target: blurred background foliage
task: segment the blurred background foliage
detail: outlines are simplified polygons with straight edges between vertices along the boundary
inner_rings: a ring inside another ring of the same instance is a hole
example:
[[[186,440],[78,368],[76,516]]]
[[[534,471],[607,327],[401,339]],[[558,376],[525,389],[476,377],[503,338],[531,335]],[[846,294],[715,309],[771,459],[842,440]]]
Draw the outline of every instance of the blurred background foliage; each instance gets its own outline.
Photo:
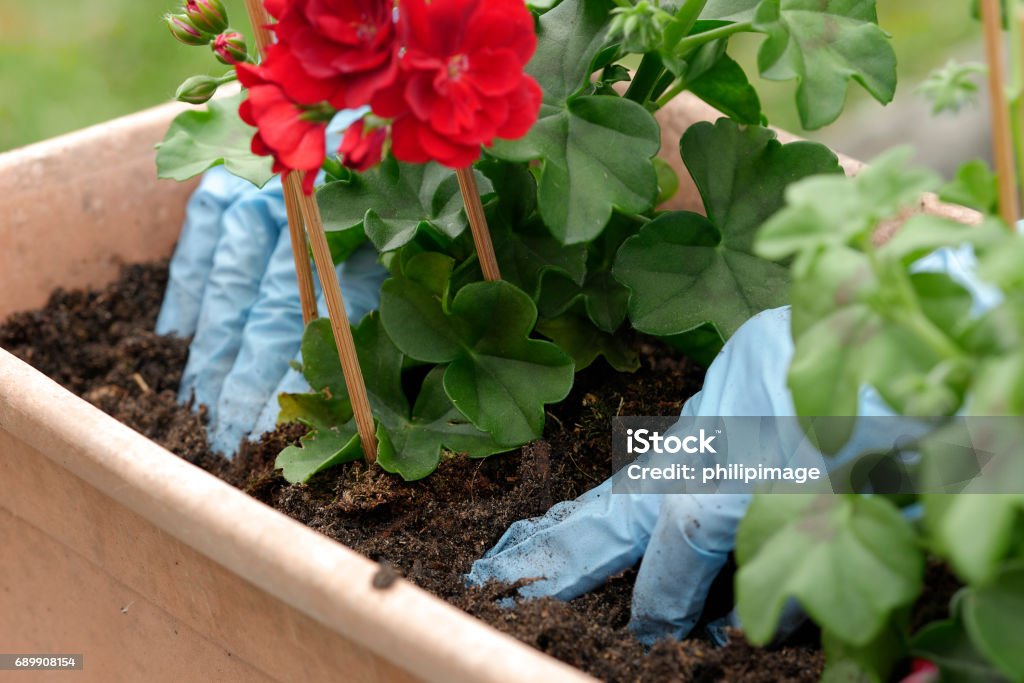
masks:
[[[227,70],[207,49],[186,47],[173,40],[160,17],[177,4],[174,0],[0,0],[0,94],[0,150],[13,148],[166,102],[171,99],[178,84],[193,73],[221,74]],[[234,27],[250,36],[243,0],[224,0]]]
[[[195,73],[222,74],[224,69],[206,49],[182,46],[169,37],[160,15],[174,6],[174,0],[0,0],[0,150],[10,149],[168,101],[181,80]],[[949,0],[939,3],[922,0],[878,0],[879,23],[892,34],[899,61],[900,84],[894,104],[884,109],[853,87],[847,111],[834,126],[808,135],[865,160],[893,143],[910,142],[918,147],[922,161],[948,173],[954,161],[986,154],[988,128],[983,99],[958,117],[948,115],[932,118],[929,105],[913,89],[929,72],[951,58],[980,59],[980,26],[969,17],[969,0]],[[794,83],[765,82],[756,77],[756,52],[761,38],[741,35],[731,49],[755,81],[771,123],[801,133],[793,99]],[[225,0],[234,27],[249,35],[243,0]]]

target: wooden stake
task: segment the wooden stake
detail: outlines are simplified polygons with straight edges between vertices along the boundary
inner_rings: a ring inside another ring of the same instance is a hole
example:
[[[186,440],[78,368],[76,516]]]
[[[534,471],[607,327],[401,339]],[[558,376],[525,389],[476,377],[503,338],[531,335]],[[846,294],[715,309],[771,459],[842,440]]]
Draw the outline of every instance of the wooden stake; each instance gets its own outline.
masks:
[[[1019,196],[1024,200],[1024,42],[1024,6],[1016,12],[1016,31],[1010,33],[1011,46],[1016,49],[1011,50],[1012,58],[1016,59],[1016,73],[1011,72],[1011,80],[1016,91],[1014,104],[1010,107],[1011,115],[1015,114],[1017,119],[1010,124],[1015,127],[1013,131],[1016,156],[1016,165]]]
[[[1000,0],[981,0],[981,6],[988,71],[988,81],[990,98],[993,151],[998,176],[1000,212],[1006,223],[1013,229],[1019,215],[1019,206],[1016,191],[1016,180],[1009,113],[1007,107],[1004,78]]]
[[[304,323],[307,325],[318,317],[318,313],[311,265],[307,252],[307,243],[300,202],[302,191],[299,179],[294,173],[283,180],[284,196],[289,230],[298,284]]]
[[[272,23],[272,19],[266,11],[264,6],[262,0],[245,0],[245,4],[254,33],[255,41],[258,52],[261,58],[265,57],[267,48],[272,44],[273,40],[270,30],[267,27]]]
[[[301,211],[299,207],[299,199],[301,195],[300,178],[294,174],[289,174],[282,182],[290,236],[304,323],[307,324],[318,317],[315,291],[310,263],[307,253],[307,246]],[[258,52],[261,58],[265,58],[267,49],[273,41],[271,33],[267,27],[271,22],[271,18],[267,13],[261,0],[245,0]]]
[[[371,464],[375,462],[377,457],[375,426],[364,380],[358,360],[341,290],[315,198],[299,193],[300,205],[312,249],[314,260],[321,284],[343,372],[344,381],[348,392],[366,460]]]
[[[486,219],[472,167],[457,170],[457,176],[464,201],[478,257],[484,277],[487,281],[499,281],[501,277]]]

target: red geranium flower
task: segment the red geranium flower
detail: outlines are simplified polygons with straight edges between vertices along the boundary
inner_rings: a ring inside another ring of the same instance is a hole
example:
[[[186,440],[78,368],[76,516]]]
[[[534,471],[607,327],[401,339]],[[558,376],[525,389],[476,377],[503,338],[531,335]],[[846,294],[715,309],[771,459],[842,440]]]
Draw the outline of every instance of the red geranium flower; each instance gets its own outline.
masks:
[[[271,26],[277,37],[276,51],[287,55],[273,60],[279,72],[269,79],[280,84],[291,97],[305,104],[327,101],[336,108],[354,108],[368,104],[375,93],[393,82],[397,74],[398,52],[395,37],[392,0],[266,0],[265,7],[279,21]]]
[[[387,137],[387,129],[383,127],[367,130],[364,120],[361,119],[349,126],[345,133],[338,151],[342,156],[342,163],[347,167],[360,172],[367,170],[381,161],[384,143]]]
[[[303,176],[303,189],[306,194],[312,194],[314,183],[325,157],[325,132],[332,112],[301,105],[290,99],[280,86],[265,79],[259,69],[250,65],[241,64],[237,66],[238,79],[248,90],[248,96],[239,107],[239,115],[247,123],[258,128],[252,142],[252,151],[258,155],[272,155],[274,159],[273,171],[277,173],[301,172]]]
[[[400,0],[399,33],[405,52],[401,60],[401,76],[392,86],[379,92],[371,104],[376,115],[395,119],[392,128],[392,148],[396,157],[406,162],[425,162],[433,159],[455,169],[471,165],[480,155],[480,145],[490,146],[495,138],[517,138],[525,135],[537,117],[543,93],[536,82],[522,71],[536,48],[533,18],[522,0]]]

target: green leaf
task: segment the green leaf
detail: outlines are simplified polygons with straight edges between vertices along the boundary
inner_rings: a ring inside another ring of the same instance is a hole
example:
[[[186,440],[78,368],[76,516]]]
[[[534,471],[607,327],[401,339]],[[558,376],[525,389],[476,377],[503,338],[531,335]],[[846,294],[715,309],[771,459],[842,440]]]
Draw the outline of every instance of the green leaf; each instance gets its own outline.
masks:
[[[957,171],[953,180],[941,188],[939,195],[943,201],[962,205],[989,214],[994,214],[998,212],[998,197],[997,178],[984,161],[980,160],[973,160],[962,165]]]
[[[933,172],[922,169],[908,169],[907,164],[912,153],[910,148],[903,147],[892,150],[878,157],[853,178],[843,176],[811,177],[791,185],[785,192],[786,206],[766,222],[756,239],[756,252],[765,258],[780,259],[794,255],[815,253],[822,247],[849,244],[855,240],[864,239],[872,233],[880,220],[893,216],[906,207],[918,203],[921,193],[933,188],[940,180]]]
[[[328,183],[316,193],[328,235],[336,231],[349,232],[363,226],[366,234],[380,252],[393,251],[410,242],[419,230],[431,230],[453,240],[467,228],[463,202],[455,172],[436,164],[406,164],[389,157],[385,162],[348,182]],[[478,173],[477,180],[481,194],[491,192],[491,182]]]
[[[1016,550],[1017,530],[1024,516],[1024,494],[974,495],[927,494],[923,496],[927,527],[933,549],[941,556],[947,558],[957,574],[972,584],[982,584],[993,579],[1005,559]]]
[[[538,304],[541,315],[547,318],[557,318],[571,310],[577,315],[586,315],[597,329],[607,334],[613,334],[621,325],[627,315],[629,294],[628,290],[612,276],[612,268],[616,255],[623,242],[637,233],[642,224],[633,218],[616,213],[603,233],[586,247],[586,274],[576,277],[564,272],[553,272],[544,281]]]
[[[561,400],[568,394],[573,382],[573,361],[554,344],[528,338],[536,320],[536,309],[530,297],[508,282],[481,282],[468,285],[459,290],[447,311],[439,298],[419,283],[403,278],[386,280],[382,288],[381,317],[388,335],[406,355],[418,361],[449,364],[443,379],[445,390],[457,408],[479,428],[487,432],[501,445],[510,448],[540,437],[545,417],[544,405]]]
[[[980,225],[967,225],[954,220],[928,214],[919,214],[909,218],[893,236],[880,248],[878,253],[882,258],[898,260],[903,266],[908,266],[923,257],[942,247],[954,247],[965,244],[970,244],[980,251],[986,250],[993,244],[1006,243],[1007,232],[1005,228],[991,220],[985,221]],[[1003,244],[999,250],[1003,251]]]
[[[675,171],[669,163],[660,157],[654,157],[653,162],[656,172],[658,187],[658,195],[655,202],[655,206],[660,206],[675,196],[679,189],[679,178]]]
[[[860,387],[873,386],[892,409],[907,415],[947,415],[957,411],[965,399],[972,365],[964,357],[957,340],[964,338],[978,346],[991,345],[992,328],[984,329],[970,320],[970,302],[965,290],[944,274],[910,274],[911,263],[937,248],[967,242],[988,250],[994,234],[989,226],[972,228],[934,216],[915,216],[886,244],[878,249],[871,243],[877,222],[894,216],[918,201],[920,194],[936,181],[932,172],[905,168],[908,150],[897,150],[883,157],[854,178],[811,178],[791,186],[786,193],[788,205],[765,224],[756,246],[757,253],[769,258],[797,257],[793,264],[792,325],[795,347],[787,381],[800,417],[817,415],[856,416]],[[850,433],[832,429],[823,450],[834,453]]]
[[[594,59],[604,44],[609,14],[615,3],[610,0],[562,0],[554,9],[542,15],[537,26],[538,46],[526,70],[536,79],[543,89],[545,102],[551,104],[563,102],[587,85]]]
[[[736,555],[740,567],[736,578],[738,611],[748,639],[755,644],[767,644],[772,638],[785,601],[794,597],[818,625],[851,646],[865,646],[881,632],[895,611],[912,603],[920,591],[924,557],[916,543],[913,528],[889,502],[873,497],[828,495],[793,495],[779,496],[755,496],[737,534]]]
[[[637,103],[616,96],[580,96],[559,106],[543,105],[539,119],[526,137],[513,142],[498,141],[491,152],[502,158],[517,161],[541,160],[538,197],[541,216],[555,237],[566,245],[590,241],[600,234],[608,222],[614,208],[626,213],[640,213],[652,207],[658,191],[657,178],[652,159],[660,147],[660,134],[658,126],[650,112]]]
[[[1024,680],[1024,650],[1021,646],[1021,635],[1024,631],[1024,565],[1019,562],[1006,566],[990,583],[970,588],[963,597],[962,606],[963,622],[973,644],[1011,680]]]
[[[887,35],[877,24],[874,0],[764,0],[756,9],[753,28],[768,35],[757,56],[762,77],[772,80],[798,79],[797,106],[803,126],[808,129],[817,129],[834,121],[842,110],[850,79],[858,82],[879,102],[886,104],[893,98],[896,84],[896,57]]]
[[[278,424],[283,424],[299,422],[316,429],[327,428],[348,422],[352,416],[351,406],[346,397],[338,398],[329,398],[326,392],[314,392],[316,393],[293,394],[283,393],[278,396],[278,400],[281,410],[277,419]]]
[[[510,174],[494,180],[499,200],[486,207],[495,253],[503,279],[507,280],[526,292],[536,301],[540,299],[542,282],[548,274],[557,273],[574,283],[582,282],[586,274],[587,248],[583,245],[566,246],[555,240],[532,211],[536,197],[536,184],[529,172],[524,170],[513,179]],[[520,167],[503,161],[501,166]]]
[[[553,319],[541,318],[537,324],[537,331],[549,338],[574,359],[576,373],[588,367],[600,356],[604,356],[609,365],[620,372],[635,372],[640,366],[638,354],[621,337],[599,329],[587,318],[569,313]]]
[[[333,467],[363,458],[363,452],[358,433],[353,422],[340,423],[336,428],[326,428],[315,430],[302,437],[300,446],[289,446],[280,452],[275,462],[275,468],[283,470],[283,476],[291,484],[306,482],[315,474]]]
[[[821,632],[822,648],[826,654],[826,667],[822,677],[823,683],[882,683],[891,680],[890,675],[895,664],[906,656],[908,644],[909,618],[909,610],[900,610],[871,641],[859,646],[853,645],[838,637],[827,629]]]
[[[928,624],[914,637],[912,651],[915,656],[929,660],[939,667],[943,683],[1003,683],[1007,681],[972,643],[960,619],[951,619]]]
[[[471,424],[455,407],[445,394],[442,385],[443,367],[433,368],[424,380],[415,403],[411,408],[402,387],[402,370],[405,358],[384,332],[378,313],[370,313],[352,333],[368,394],[377,425],[378,463],[387,471],[400,474],[406,480],[420,479],[434,471],[439,463],[441,448],[466,453],[472,457],[482,457],[507,450]],[[307,326],[302,348],[306,380],[316,389],[323,389],[323,394],[282,397],[282,420],[295,417],[316,429],[311,438],[313,447],[320,442],[336,443],[333,433],[355,434],[355,429],[329,320],[319,319]],[[363,456],[357,436],[354,446],[358,451],[335,455],[326,445],[301,455],[301,469],[295,469],[296,475],[311,476],[314,472]],[[290,455],[298,461],[300,453]],[[333,409],[338,405],[344,406],[344,410]],[[317,465],[317,456],[324,460]]]
[[[985,281],[997,286],[1008,295],[1009,301],[1019,306],[1020,293],[1024,290],[1024,269],[1019,267],[1024,259],[1024,239],[1009,235],[1004,224],[1000,222],[994,231],[1002,238],[985,245],[987,253],[979,254],[978,275]]]
[[[684,75],[689,91],[738,123],[756,125],[765,123],[759,98],[756,91],[749,82],[742,68],[725,51],[727,41],[719,40],[701,47],[696,56],[689,58],[687,62],[688,70]]]
[[[729,22],[733,23],[753,20],[755,11],[761,0],[709,0],[700,15],[701,21]]]
[[[874,386],[888,404],[897,410],[905,410],[921,397],[920,382],[940,361],[935,350],[922,346],[903,320],[891,321],[876,310],[873,298],[890,291],[884,284],[878,283],[865,255],[844,247],[838,247],[808,259],[801,279],[795,283],[792,292],[792,324],[795,346],[787,380],[799,416],[857,416],[859,389],[865,384]],[[830,441],[817,444],[824,452],[834,453],[844,444],[853,426],[852,421],[846,431],[837,428],[826,431]]]
[[[979,74],[983,74],[988,70],[985,64],[973,62],[963,63],[950,59],[943,67],[933,70],[923,82],[915,90],[931,101],[933,116],[946,111],[957,113],[966,105],[973,104],[977,101],[979,87],[975,79]]]
[[[275,469],[282,469],[284,478],[290,483],[300,483],[308,481],[314,474],[335,466],[362,458],[363,454],[360,440],[352,416],[352,409],[347,397],[331,398],[326,391],[307,394],[281,394],[278,398],[281,409],[278,419],[279,424],[299,422],[310,427],[311,431],[300,440],[300,445],[287,447],[279,453],[275,465]]]
[[[527,136],[515,141],[498,140],[490,152],[499,158],[515,161],[541,160],[538,198],[541,216],[553,235],[564,244],[587,242],[602,232],[615,207],[626,213],[640,213],[652,207],[658,191],[657,178],[652,159],[660,147],[660,130],[651,113],[635,102],[611,95],[580,95],[588,84],[594,58],[602,46],[608,14],[613,4],[607,0],[565,0],[539,20],[537,49],[526,70],[540,82],[545,94],[539,118]]]
[[[772,131],[759,127],[742,127],[725,118],[715,123],[698,123],[688,129],[681,142],[682,156],[700,191],[708,218],[687,211],[662,214],[625,243],[619,252],[614,271],[616,278],[631,290],[629,314],[634,326],[641,331],[662,336],[677,335],[711,322],[725,339],[756,312],[784,304],[789,281],[788,268],[753,254],[754,235],[763,222],[782,206],[786,185],[815,173],[842,173],[835,156],[821,145],[801,142],[780,145]]]
[[[689,359],[704,367],[709,367],[723,347],[724,341],[714,325],[706,323],[690,331],[676,335],[659,337],[665,342],[681,352]]]
[[[175,117],[163,141],[157,145],[157,162],[158,177],[182,181],[195,176],[222,163],[228,171],[261,187],[273,177],[272,160],[268,157],[257,156],[251,152],[251,142],[257,130],[242,121],[238,115],[238,107],[245,95],[241,93],[235,96],[211,100],[206,110],[187,111]]]

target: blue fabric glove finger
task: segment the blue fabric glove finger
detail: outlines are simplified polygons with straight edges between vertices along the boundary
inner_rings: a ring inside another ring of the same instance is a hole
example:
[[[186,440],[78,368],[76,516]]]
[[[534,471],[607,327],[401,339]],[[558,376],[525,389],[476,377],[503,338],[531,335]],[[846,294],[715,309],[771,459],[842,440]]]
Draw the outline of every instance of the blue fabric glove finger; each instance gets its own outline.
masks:
[[[638,573],[633,594],[630,628],[642,643],[649,645],[666,636],[681,638],[688,634],[700,616],[710,586],[726,561],[734,544],[736,530],[750,502],[751,496],[743,494],[703,494],[699,495],[666,495],[660,513]]]
[[[725,562],[734,544],[736,529],[749,504],[750,496],[737,494],[666,495],[641,566],[634,589],[630,627],[642,642],[649,644],[668,636],[684,638],[699,618],[710,586]],[[793,414],[793,404],[785,383],[788,361],[792,354],[788,307],[762,312],[743,325],[726,344],[708,370],[703,389],[684,404],[682,415],[687,416],[756,416]]]
[[[481,585],[491,580],[510,583],[523,579],[539,579],[520,589],[520,595],[527,597],[551,596],[561,599],[572,599],[604,583],[609,577],[634,565],[642,555],[657,518],[663,495],[612,495],[611,481],[607,480],[577,499],[554,505],[543,517],[519,521],[510,527],[492,550],[474,564],[467,580],[470,584]]]
[[[250,311],[242,332],[241,347],[230,371],[224,379],[216,409],[217,422],[212,432],[212,448],[226,454],[234,453],[242,438],[249,435],[263,406],[270,400],[289,367],[288,362],[298,351],[304,326],[289,231],[281,229],[277,244],[259,288],[258,299]]]
[[[168,283],[156,326],[157,334],[174,334],[181,337],[189,337],[195,334],[204,290],[213,266],[215,248],[222,234],[222,220],[225,210],[242,196],[257,191],[249,182],[231,174],[222,168],[216,168],[206,173],[187,205],[185,222],[170,266]]]
[[[338,267],[338,276],[350,322],[355,326],[370,311],[376,309],[379,304],[381,284],[387,276],[387,271],[378,261],[377,253],[368,242],[358,249]],[[280,410],[277,398],[281,393],[305,393],[311,390],[303,376],[288,364],[275,389],[266,397],[250,433],[255,436],[274,429]],[[321,317],[326,317],[327,313],[322,294],[318,298],[318,312]],[[293,358],[301,365],[301,352]],[[302,333],[300,328],[299,339]]]
[[[251,309],[259,299],[260,288],[272,254],[287,223],[280,182],[275,180],[274,186],[259,192],[247,194],[230,206],[223,216],[222,234],[215,250],[213,265],[204,294],[198,323],[179,391],[179,398],[185,402],[194,391],[196,403],[210,406],[210,427],[216,431],[218,401],[224,381],[234,364],[242,343],[243,331]]]

